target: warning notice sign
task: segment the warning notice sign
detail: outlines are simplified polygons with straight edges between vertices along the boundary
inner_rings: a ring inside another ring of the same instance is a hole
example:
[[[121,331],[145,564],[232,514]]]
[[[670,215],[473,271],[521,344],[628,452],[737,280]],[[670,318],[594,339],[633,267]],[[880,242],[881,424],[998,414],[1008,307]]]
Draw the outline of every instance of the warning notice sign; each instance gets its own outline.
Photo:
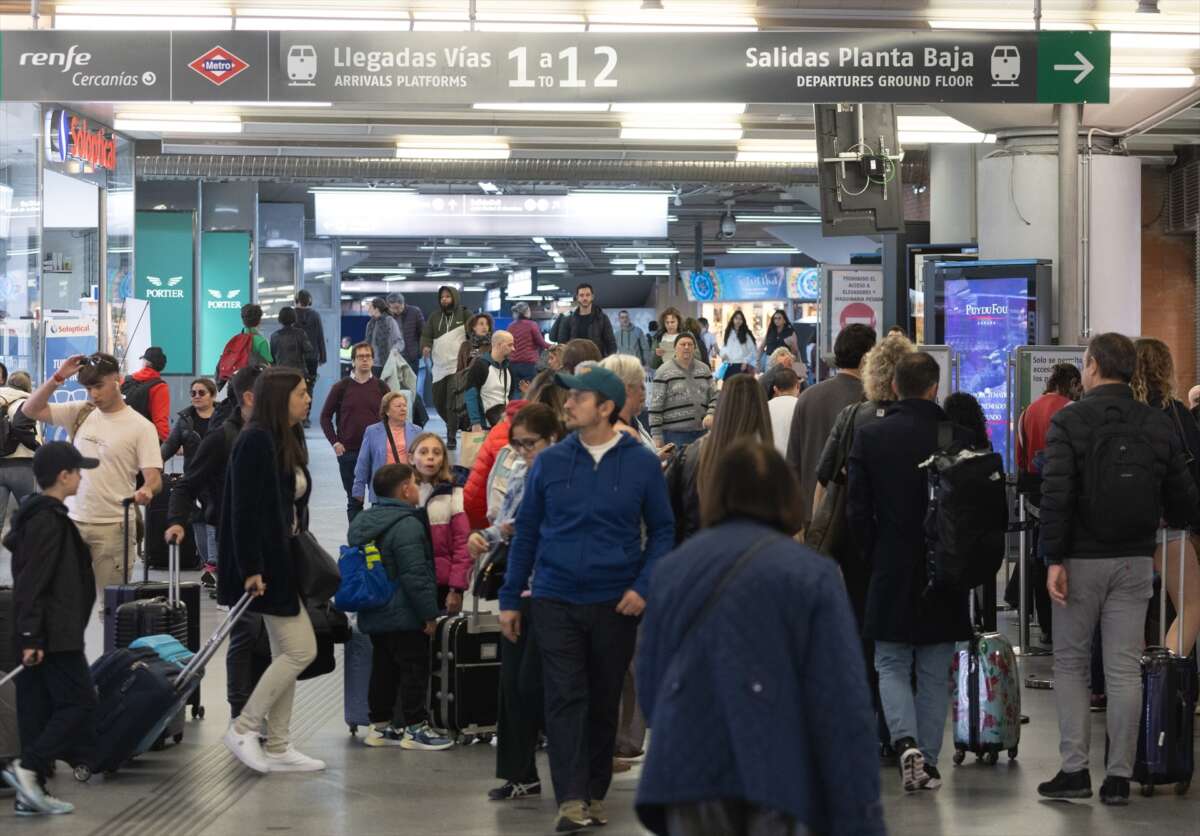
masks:
[[[863,324],[879,331],[883,318],[884,296],[884,280],[882,269],[855,268],[851,269],[832,269],[829,273],[829,320],[831,327],[826,329],[826,351],[831,352],[838,333],[847,326],[854,324]]]

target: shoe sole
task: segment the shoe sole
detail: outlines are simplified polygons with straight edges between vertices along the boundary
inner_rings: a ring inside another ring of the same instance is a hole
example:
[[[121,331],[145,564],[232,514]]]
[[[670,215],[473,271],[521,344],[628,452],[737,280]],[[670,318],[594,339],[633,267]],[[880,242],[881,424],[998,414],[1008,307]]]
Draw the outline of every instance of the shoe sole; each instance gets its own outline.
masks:
[[[930,781],[929,777],[924,771],[924,759],[918,750],[908,750],[901,756],[902,784],[906,792],[914,792],[923,788]]]
[[[6,784],[16,792],[17,798],[20,802],[33,811],[30,813],[22,813],[22,815],[29,815],[33,816],[42,815],[49,815],[50,811],[42,809],[39,805],[30,799],[22,787],[16,774],[8,769],[4,769],[0,774]]]
[[[570,832],[576,832],[584,830],[594,825],[591,818],[584,823],[579,823],[566,819],[560,818],[556,825],[555,832],[559,833]]]
[[[270,770],[269,764],[256,765],[250,762],[244,756],[240,746],[234,744],[227,740],[223,739],[223,743],[227,749],[235,758],[240,763],[247,768],[259,774],[267,774]]]
[[[373,739],[364,739],[364,745],[371,748],[387,748],[402,747],[402,741],[398,740],[381,740],[371,738]]]
[[[1108,806],[1128,806],[1130,802],[1128,796],[1121,796],[1113,797],[1102,794],[1101,793],[1100,798],[1101,803]]]
[[[541,794],[540,789],[533,791],[527,791],[517,794],[504,795],[498,796],[489,793],[488,797],[489,801],[496,802],[502,802],[518,800],[529,798],[540,798]]]
[[[269,765],[268,772],[272,774],[277,773],[308,773],[325,771],[326,767],[325,765],[310,767],[287,766],[281,765]]]
[[[1089,799],[1093,797],[1093,791],[1089,790],[1075,790],[1052,792],[1054,793],[1043,792],[1039,790],[1039,795],[1045,798],[1059,800]]]
[[[406,740],[401,742],[400,746],[406,750],[427,751],[444,751],[453,748],[454,744],[450,743],[439,745],[425,744],[410,740]]]

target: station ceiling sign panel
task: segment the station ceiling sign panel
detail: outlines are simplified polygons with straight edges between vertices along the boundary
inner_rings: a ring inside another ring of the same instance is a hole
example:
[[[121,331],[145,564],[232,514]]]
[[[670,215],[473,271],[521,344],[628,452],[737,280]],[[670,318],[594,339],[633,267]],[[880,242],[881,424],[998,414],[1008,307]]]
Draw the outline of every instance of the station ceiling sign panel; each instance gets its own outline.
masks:
[[[844,31],[674,34],[613,33],[135,32],[16,31],[0,33],[2,99],[33,101],[318,101],[413,105],[486,102],[553,102],[718,101],[753,102],[1007,103],[1108,102],[1110,47],[1108,32],[1019,32],[848,30]]]

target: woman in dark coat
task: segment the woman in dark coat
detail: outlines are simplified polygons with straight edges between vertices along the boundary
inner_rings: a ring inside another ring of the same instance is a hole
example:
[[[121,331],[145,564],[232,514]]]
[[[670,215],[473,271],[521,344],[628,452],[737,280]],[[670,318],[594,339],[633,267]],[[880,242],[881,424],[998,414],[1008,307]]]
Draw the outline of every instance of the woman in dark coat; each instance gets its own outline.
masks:
[[[792,471],[771,444],[745,438],[722,451],[701,496],[704,531],[663,558],[653,573],[637,659],[638,698],[653,732],[636,800],[640,820],[655,833],[673,836],[822,833],[880,836],[885,833],[880,796],[880,773],[863,657],[837,565],[790,539],[801,523],[799,487]],[[773,502],[762,502],[764,484],[772,487]]]
[[[188,470],[201,442],[213,426],[217,388],[212,380],[201,377],[192,381],[189,387],[190,405],[179,412],[170,433],[161,446],[161,455],[165,463],[182,449],[184,458],[184,472]],[[205,583],[211,585],[214,581],[214,569],[217,559],[216,528],[205,523],[203,514],[197,509],[191,520],[197,549],[201,558],[201,565],[205,567]]]
[[[326,764],[301,754],[290,745],[289,731],[296,680],[317,655],[316,639],[309,616],[299,597],[289,544],[293,536],[307,527],[307,506],[312,487],[301,425],[312,402],[302,373],[291,369],[270,369],[256,383],[253,415],[233,445],[223,498],[218,589],[220,603],[231,607],[246,590],[256,597],[250,609],[263,614],[273,658],[238,717],[226,733],[224,743],[242,763],[260,773],[324,770]],[[268,728],[265,751],[258,738],[264,720]]]

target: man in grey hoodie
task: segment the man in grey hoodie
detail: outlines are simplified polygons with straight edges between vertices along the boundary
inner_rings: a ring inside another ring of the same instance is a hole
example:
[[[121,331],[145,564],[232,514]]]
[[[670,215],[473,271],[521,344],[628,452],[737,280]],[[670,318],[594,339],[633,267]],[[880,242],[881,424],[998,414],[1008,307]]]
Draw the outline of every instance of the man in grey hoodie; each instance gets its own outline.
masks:
[[[631,355],[637,357],[643,366],[647,366],[650,358],[650,351],[648,342],[645,334],[641,328],[633,324],[628,311],[622,310],[618,313],[619,328],[616,334],[617,353]]]

